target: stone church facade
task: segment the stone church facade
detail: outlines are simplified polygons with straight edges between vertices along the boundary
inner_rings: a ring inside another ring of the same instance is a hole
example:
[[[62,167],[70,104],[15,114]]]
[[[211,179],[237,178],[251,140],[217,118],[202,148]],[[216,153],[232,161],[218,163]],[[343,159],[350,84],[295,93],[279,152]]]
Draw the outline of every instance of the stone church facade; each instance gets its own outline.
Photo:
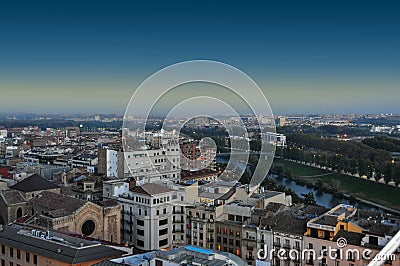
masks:
[[[115,243],[120,243],[120,230],[121,208],[116,202],[110,201],[104,202],[100,205],[91,202],[69,197],[64,195],[47,192],[42,192],[42,197],[31,199],[30,205],[34,214],[37,218],[35,223],[39,225],[48,227],[54,230],[68,231],[78,235],[82,235],[96,239],[102,240]]]

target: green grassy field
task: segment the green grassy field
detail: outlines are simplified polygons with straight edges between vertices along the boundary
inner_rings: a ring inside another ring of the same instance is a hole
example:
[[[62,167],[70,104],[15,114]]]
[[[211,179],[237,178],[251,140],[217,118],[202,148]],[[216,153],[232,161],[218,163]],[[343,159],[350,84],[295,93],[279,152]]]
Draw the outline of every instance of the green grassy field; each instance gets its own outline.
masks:
[[[282,163],[285,169],[290,168],[294,176],[303,176],[299,178],[309,181],[314,182],[319,179],[323,182],[326,187],[329,187],[333,179],[340,181],[339,189],[341,192],[352,195],[352,196],[362,198],[380,204],[397,209],[400,209],[400,189],[382,184],[358,178],[340,174],[334,173],[330,175],[315,177],[303,177],[306,176],[311,176],[329,173],[329,171],[308,166],[292,162],[282,160],[278,160],[277,163]]]

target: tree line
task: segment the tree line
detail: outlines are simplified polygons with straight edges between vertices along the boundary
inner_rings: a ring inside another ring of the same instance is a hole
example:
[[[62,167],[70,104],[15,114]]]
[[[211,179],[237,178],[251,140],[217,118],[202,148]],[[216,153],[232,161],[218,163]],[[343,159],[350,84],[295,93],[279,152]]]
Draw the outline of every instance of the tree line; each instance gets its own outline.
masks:
[[[344,173],[354,175],[372,177],[378,180],[383,177],[386,183],[394,181],[396,185],[400,184],[400,165],[392,160],[392,154],[385,150],[375,148],[360,142],[346,141],[329,138],[323,138],[308,134],[292,134],[287,136],[288,146],[277,153],[287,159],[290,159],[306,163]]]

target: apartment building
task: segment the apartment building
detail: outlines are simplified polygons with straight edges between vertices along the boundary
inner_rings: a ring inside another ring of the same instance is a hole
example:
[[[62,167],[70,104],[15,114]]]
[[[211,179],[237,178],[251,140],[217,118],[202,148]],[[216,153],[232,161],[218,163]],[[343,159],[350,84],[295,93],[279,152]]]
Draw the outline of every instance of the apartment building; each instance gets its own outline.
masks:
[[[186,243],[186,232],[185,228],[186,221],[185,206],[181,204],[185,199],[185,192],[172,189],[164,185],[153,183],[146,183],[140,186],[134,181],[130,183],[118,181],[110,181],[104,183],[103,196],[116,199],[121,207],[122,216],[121,217],[121,242],[130,244],[141,250],[153,250],[163,248],[169,248]]]
[[[188,219],[187,224],[188,229],[187,236],[187,243],[190,245],[194,245],[211,249],[215,249],[216,245],[215,232],[215,222],[218,215],[217,211],[217,207],[212,205],[202,204],[196,204],[195,206],[189,207],[186,209]]]
[[[158,133],[150,132],[139,133],[135,137],[139,140],[133,144],[137,145],[133,149],[124,151],[125,160],[125,164],[124,168],[125,174],[132,176],[137,180],[141,180],[144,182],[153,182],[163,180],[180,180],[180,161],[179,142],[176,136],[171,133],[162,131]]]
[[[216,152],[216,148],[206,144],[201,143],[192,139],[181,138],[179,142],[181,152],[181,156],[180,165],[182,169],[189,171],[196,171],[204,169],[207,169],[212,171],[216,171],[216,164],[215,160]]]

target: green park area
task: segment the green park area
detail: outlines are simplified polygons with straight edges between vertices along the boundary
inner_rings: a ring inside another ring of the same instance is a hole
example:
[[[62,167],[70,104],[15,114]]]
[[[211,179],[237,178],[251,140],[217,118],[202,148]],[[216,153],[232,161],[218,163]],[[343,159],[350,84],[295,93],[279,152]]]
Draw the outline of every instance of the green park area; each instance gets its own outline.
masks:
[[[398,188],[359,178],[333,172],[285,160],[279,159],[274,162],[282,164],[285,170],[290,168],[292,176],[295,180],[304,181],[307,183],[311,183],[315,185],[317,182],[324,187],[329,188],[335,187],[338,192],[351,195],[351,196],[363,199],[392,208],[400,210],[400,189]]]

